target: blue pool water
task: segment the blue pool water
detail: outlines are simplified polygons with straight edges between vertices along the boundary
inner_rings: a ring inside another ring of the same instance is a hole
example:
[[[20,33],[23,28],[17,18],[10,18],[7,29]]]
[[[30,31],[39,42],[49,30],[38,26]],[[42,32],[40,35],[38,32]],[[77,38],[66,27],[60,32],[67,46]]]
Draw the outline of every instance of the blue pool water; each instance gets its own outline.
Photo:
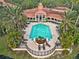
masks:
[[[48,38],[49,42],[51,40],[52,36],[49,26],[42,24],[37,24],[33,26],[32,27],[31,32],[29,37],[33,40],[35,39],[33,38],[38,38],[40,36],[44,38]]]

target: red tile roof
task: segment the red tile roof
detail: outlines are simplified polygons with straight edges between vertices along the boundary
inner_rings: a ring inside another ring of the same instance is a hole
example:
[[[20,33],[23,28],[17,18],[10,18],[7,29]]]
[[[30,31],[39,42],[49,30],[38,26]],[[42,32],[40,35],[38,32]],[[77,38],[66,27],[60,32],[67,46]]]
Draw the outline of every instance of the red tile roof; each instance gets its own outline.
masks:
[[[32,9],[24,10],[23,14],[27,17],[31,18],[35,18],[35,14],[37,13],[41,13],[46,14],[46,18],[49,18],[47,17],[52,18],[59,20],[62,20],[64,16],[64,13],[69,9],[66,7],[57,7],[53,9],[48,8],[44,8],[42,4],[40,3],[37,8]]]

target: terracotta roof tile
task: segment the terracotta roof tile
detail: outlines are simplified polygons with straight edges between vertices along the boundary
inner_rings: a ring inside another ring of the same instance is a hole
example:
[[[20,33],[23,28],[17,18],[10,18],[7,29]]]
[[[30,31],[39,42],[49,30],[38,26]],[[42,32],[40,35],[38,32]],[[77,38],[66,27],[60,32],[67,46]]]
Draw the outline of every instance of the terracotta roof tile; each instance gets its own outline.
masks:
[[[38,4],[40,5],[36,8],[32,9],[24,10],[23,14],[27,17],[34,18],[36,13],[39,12],[37,13],[42,13],[40,12],[45,13],[46,13],[46,17],[48,17],[52,18],[52,17],[58,20],[62,20],[64,16],[64,12],[68,10],[68,8],[66,7],[57,7],[53,9],[48,8],[44,8],[42,4]]]

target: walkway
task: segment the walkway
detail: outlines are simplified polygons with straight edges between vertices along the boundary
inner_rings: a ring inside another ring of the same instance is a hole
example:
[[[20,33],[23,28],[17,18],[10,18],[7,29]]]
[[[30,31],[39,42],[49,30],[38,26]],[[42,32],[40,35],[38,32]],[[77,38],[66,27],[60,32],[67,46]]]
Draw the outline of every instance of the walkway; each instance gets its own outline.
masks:
[[[53,39],[52,37],[51,41],[47,42],[51,45],[51,47],[45,46],[46,49],[44,50],[42,49],[41,51],[46,51],[51,50],[55,45],[56,40],[57,42],[58,36],[59,36],[57,31],[56,30],[57,28],[56,27],[57,25],[52,23],[46,22],[47,23],[42,23],[48,25],[50,27],[53,37],[52,35]],[[31,49],[35,51],[39,51],[38,48],[38,43],[37,45],[35,41],[31,41],[31,39],[29,37],[33,24],[34,25],[39,23],[34,22],[30,24],[29,24],[27,28],[25,29],[26,33],[24,35],[24,39],[28,39],[27,44],[27,46]]]

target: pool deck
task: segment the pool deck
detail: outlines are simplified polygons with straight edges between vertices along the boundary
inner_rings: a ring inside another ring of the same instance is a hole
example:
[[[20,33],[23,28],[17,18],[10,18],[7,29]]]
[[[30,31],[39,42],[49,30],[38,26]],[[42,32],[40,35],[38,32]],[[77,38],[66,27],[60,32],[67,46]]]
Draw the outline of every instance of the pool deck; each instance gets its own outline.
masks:
[[[45,48],[45,50],[41,49],[40,51],[47,51],[52,49],[53,47],[54,49],[55,43],[57,40],[59,36],[58,32],[57,31],[57,27],[56,29],[57,24],[49,23],[50,22],[46,22],[44,23],[43,21],[43,24],[48,25],[52,33],[53,37],[50,42],[49,40],[48,43],[49,43],[51,47],[49,47],[45,45],[46,50]],[[27,32],[24,34],[24,39],[28,39],[27,44],[27,46],[31,49],[35,51],[39,51],[38,48],[38,44],[34,41],[32,41],[29,37],[33,24],[34,25],[39,23],[34,22],[32,24],[31,22],[28,26],[28,27],[25,28],[27,29],[23,30]],[[42,23],[42,22],[41,21],[41,23]]]

